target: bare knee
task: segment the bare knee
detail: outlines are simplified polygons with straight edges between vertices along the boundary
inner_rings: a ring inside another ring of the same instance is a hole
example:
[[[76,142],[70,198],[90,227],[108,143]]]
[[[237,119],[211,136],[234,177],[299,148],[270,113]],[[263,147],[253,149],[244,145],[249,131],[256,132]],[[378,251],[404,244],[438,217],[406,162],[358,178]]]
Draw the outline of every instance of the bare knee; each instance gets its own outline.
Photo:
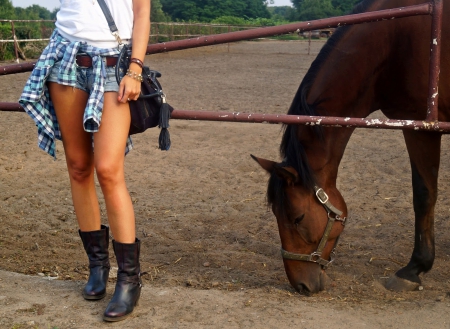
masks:
[[[123,167],[119,165],[106,162],[98,163],[95,167],[98,179],[101,187],[104,192],[114,188],[119,184],[124,181],[124,176]]]
[[[78,183],[84,183],[88,181],[92,178],[93,172],[93,166],[91,162],[89,161],[72,160],[68,160],[67,163],[70,179]]]

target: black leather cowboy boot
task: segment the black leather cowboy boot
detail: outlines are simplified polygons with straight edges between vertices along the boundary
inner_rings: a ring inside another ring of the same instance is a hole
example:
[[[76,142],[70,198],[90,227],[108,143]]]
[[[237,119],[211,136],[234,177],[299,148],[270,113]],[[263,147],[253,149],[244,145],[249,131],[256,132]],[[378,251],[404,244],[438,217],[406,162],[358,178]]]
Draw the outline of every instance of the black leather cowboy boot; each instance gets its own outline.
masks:
[[[83,291],[83,297],[88,300],[98,300],[103,298],[106,293],[106,286],[108,279],[110,267],[108,252],[109,240],[109,227],[102,225],[100,230],[97,231],[83,232],[79,230],[79,234],[82,240],[86,252],[89,259],[89,264],[90,272],[88,281]]]
[[[140,241],[136,238],[135,243],[129,244],[123,244],[113,240],[113,246],[118,265],[118,269],[117,280],[114,294],[104,313],[103,319],[106,321],[121,321],[131,314],[139,299],[142,286],[140,276],[140,265],[139,261],[140,249]]]

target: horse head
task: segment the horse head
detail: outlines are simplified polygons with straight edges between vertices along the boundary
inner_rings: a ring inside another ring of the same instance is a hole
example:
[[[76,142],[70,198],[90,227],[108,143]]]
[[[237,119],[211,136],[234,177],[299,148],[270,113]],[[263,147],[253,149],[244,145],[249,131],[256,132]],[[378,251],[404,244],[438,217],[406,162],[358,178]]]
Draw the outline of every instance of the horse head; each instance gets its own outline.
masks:
[[[252,156],[253,159],[270,174],[270,178],[267,195],[268,201],[277,220],[281,242],[281,252],[286,273],[290,283],[299,292],[305,294],[315,293],[324,289],[327,281],[327,277],[324,271],[334,258],[334,250],[337,244],[338,238],[344,227],[347,211],[346,204],[337,189],[331,189],[327,192],[316,184],[312,190],[303,184],[297,171],[284,163],[280,163]]]

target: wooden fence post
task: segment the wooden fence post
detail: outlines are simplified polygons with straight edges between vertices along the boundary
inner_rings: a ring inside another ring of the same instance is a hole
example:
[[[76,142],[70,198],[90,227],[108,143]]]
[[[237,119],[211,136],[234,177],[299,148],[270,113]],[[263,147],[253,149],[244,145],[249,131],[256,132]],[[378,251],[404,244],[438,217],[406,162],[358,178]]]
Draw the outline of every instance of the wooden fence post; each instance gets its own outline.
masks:
[[[308,33],[309,38],[308,36],[309,40],[308,41],[308,55],[310,55],[311,41],[311,37],[312,33],[310,30]]]
[[[12,30],[13,38],[14,50],[15,52],[16,62],[19,63],[18,46],[17,40],[15,32],[14,22],[12,20],[10,21]]]
[[[228,54],[230,51],[230,43],[227,44],[228,48]],[[231,28],[229,24],[228,27],[228,34],[231,30]]]

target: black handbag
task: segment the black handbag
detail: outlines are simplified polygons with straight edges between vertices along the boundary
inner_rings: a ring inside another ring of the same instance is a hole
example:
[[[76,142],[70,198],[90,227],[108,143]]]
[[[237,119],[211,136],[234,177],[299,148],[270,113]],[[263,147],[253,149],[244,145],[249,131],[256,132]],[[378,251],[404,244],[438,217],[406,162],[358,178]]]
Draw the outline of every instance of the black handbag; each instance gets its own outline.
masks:
[[[162,150],[169,150],[171,144],[169,130],[169,121],[173,108],[166,101],[166,97],[163,91],[160,82],[156,79],[162,75],[157,71],[153,70],[146,66],[143,66],[142,74],[143,80],[141,84],[141,93],[137,101],[130,100],[129,103],[131,117],[131,121],[129,135],[145,132],[146,129],[158,126],[161,130],[159,138],[159,148]],[[119,44],[122,48],[117,61],[115,73],[118,85],[127,71],[130,64],[131,56],[131,47],[122,43],[118,34],[118,30],[115,24],[111,14],[104,0],[97,0],[104,14],[112,33],[116,38]]]

